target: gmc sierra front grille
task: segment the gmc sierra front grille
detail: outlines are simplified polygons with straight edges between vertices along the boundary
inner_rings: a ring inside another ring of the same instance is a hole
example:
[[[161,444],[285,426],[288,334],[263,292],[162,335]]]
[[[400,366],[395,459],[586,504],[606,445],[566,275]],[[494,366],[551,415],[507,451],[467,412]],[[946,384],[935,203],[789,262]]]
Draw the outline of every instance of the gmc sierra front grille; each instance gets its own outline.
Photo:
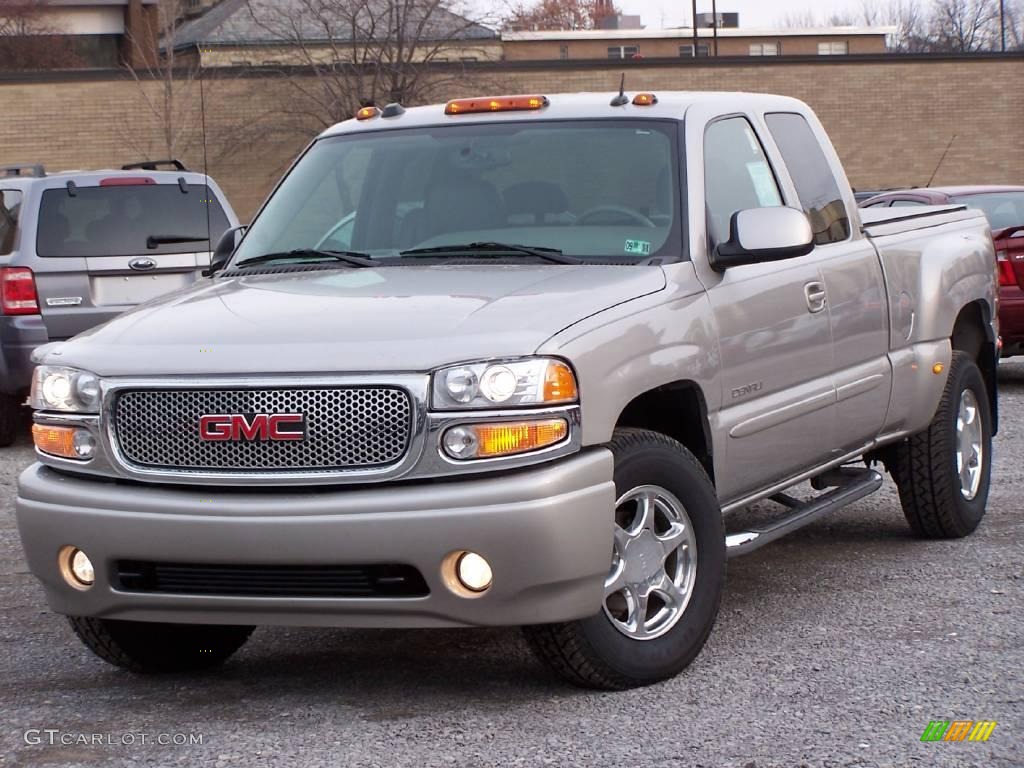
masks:
[[[129,390],[117,394],[113,410],[113,435],[124,461],[139,467],[174,472],[290,472],[370,469],[398,464],[409,449],[413,424],[413,407],[407,391],[397,387],[340,387],[309,389],[272,388],[249,389]],[[259,416],[302,415],[302,439],[273,439],[253,428],[227,439],[203,439],[200,428],[200,417],[233,415],[252,427]]]
[[[122,591],[152,593],[264,597],[384,598],[421,597],[429,594],[429,589],[421,574],[415,567],[407,565],[245,565],[189,564],[121,560],[115,563],[115,582]]]

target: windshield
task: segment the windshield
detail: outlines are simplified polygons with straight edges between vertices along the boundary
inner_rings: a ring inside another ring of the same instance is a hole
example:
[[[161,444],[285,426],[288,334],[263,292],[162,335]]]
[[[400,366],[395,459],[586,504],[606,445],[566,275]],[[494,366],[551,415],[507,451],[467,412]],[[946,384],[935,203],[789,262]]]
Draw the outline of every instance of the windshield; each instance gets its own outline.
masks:
[[[953,198],[955,202],[982,210],[988,219],[992,229],[996,230],[1014,226],[1024,225],[1024,191],[1018,192],[1006,192],[966,195]]]
[[[266,255],[311,249],[360,252],[378,259],[397,258],[402,251],[484,243],[556,249],[567,255],[595,261],[638,261],[656,256],[680,258],[682,239],[678,198],[677,121],[608,120],[487,124],[375,132],[328,138],[316,143],[283,182],[246,235],[233,263]]]
[[[187,193],[177,184],[142,184],[126,186],[77,187],[73,196],[64,188],[46,190],[42,195],[36,253],[43,257],[90,257],[152,255],[209,251],[208,230],[215,242],[230,225],[223,209],[207,185],[187,185]],[[170,236],[197,237],[196,241],[156,243],[149,238]]]

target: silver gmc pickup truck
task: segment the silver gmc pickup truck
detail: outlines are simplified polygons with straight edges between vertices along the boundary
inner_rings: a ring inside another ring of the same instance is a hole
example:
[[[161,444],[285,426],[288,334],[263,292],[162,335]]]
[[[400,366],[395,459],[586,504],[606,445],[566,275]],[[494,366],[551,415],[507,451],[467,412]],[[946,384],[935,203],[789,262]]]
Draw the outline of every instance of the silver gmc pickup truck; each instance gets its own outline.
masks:
[[[424,108],[368,107],[313,141],[247,229],[224,236],[207,279],[37,354],[32,399],[38,462],[20,477],[16,515],[29,566],[84,643],[106,661],[137,672],[195,669],[224,661],[262,624],[361,627],[525,626],[532,645],[552,668],[576,684],[613,690],[675,676],[699,654],[716,620],[728,557],[751,550],[879,489],[882,466],[893,476],[908,524],[922,538],[961,538],[977,528],[986,508],[996,422],[996,279],[992,239],[983,214],[960,207],[860,210],[829,140],[810,108],[791,98],[751,94],[617,93],[462,99]],[[779,503],[778,517],[726,534],[727,514],[763,498]]]

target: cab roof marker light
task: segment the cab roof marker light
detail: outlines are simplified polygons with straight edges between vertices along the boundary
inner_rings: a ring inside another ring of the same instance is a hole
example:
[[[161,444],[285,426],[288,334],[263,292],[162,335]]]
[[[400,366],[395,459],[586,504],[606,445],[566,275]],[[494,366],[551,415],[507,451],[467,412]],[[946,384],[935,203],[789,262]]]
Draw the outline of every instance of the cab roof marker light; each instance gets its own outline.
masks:
[[[632,104],[636,106],[651,106],[657,104],[658,100],[656,95],[652,93],[639,93],[632,99]]]
[[[377,117],[380,113],[380,109],[373,105],[363,107],[356,112],[356,120],[365,120]]]
[[[485,97],[450,100],[445,107],[445,115],[451,115],[490,112],[521,111],[533,111],[547,107],[550,103],[547,97],[542,95],[528,95],[524,96],[509,96]]]

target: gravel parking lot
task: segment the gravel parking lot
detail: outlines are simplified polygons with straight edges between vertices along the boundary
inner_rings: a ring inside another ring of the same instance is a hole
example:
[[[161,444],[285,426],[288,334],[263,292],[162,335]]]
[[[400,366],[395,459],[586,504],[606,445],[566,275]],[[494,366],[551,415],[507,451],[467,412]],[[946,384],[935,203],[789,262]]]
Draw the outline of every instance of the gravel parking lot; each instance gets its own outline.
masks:
[[[1024,363],[1002,366],[1002,419],[988,516],[975,536],[956,542],[923,542],[911,538],[892,487],[747,558],[732,561],[719,622],[703,654],[687,672],[667,684],[620,694],[577,691],[552,678],[532,659],[516,630],[428,631],[360,631],[264,628],[223,669],[203,675],[138,678],[103,664],[79,644],[62,618],[46,610],[41,590],[23,563],[13,513],[16,475],[33,460],[28,441],[0,452],[3,514],[0,520],[0,713],[3,725],[0,761],[3,765],[306,766],[514,766],[519,765],[690,766],[755,768],[809,766],[1024,766],[1024,499]],[[998,725],[987,743],[920,743],[924,726],[935,720],[997,720]],[[202,743],[157,744],[178,739]]]

